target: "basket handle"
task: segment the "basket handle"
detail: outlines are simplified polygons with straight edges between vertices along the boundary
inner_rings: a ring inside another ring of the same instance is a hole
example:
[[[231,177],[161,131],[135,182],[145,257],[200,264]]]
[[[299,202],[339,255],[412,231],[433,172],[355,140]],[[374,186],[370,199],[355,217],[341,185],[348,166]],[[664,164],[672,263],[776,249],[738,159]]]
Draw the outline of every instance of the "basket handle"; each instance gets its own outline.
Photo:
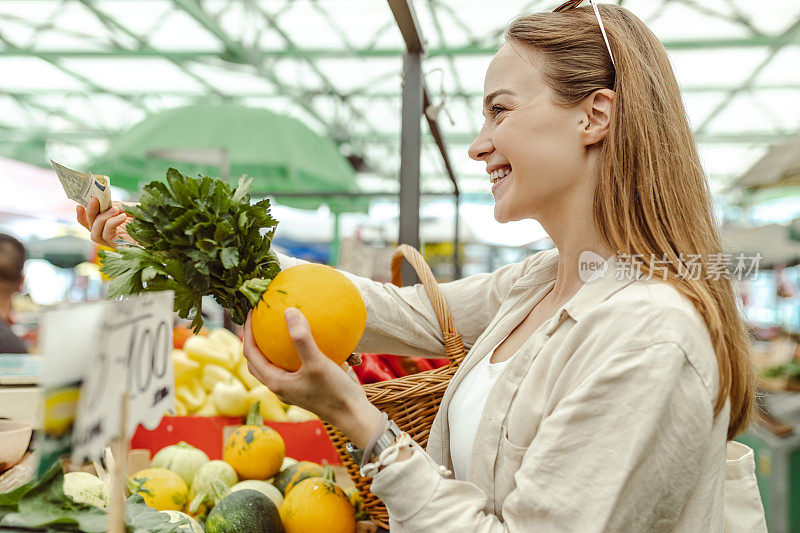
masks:
[[[391,262],[391,282],[400,287],[402,283],[401,267],[403,258],[414,268],[430,300],[444,338],[446,355],[451,361],[463,357],[465,351],[461,337],[456,328],[454,320],[443,295],[428,264],[420,253],[414,247],[404,244],[400,244],[394,253]]]

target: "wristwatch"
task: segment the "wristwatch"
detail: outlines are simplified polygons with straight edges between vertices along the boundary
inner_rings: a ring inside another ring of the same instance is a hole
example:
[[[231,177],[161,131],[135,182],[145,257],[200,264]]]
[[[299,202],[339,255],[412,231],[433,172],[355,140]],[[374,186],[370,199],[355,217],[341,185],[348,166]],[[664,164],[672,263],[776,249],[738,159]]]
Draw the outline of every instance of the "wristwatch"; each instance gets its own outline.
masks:
[[[365,457],[365,453],[368,449],[360,449],[355,447],[351,442],[347,442],[345,446],[346,451],[357,465],[361,466],[376,459],[380,454],[384,450],[395,443],[397,438],[402,432],[393,420],[389,420],[387,426],[377,439],[369,452],[369,457]]]

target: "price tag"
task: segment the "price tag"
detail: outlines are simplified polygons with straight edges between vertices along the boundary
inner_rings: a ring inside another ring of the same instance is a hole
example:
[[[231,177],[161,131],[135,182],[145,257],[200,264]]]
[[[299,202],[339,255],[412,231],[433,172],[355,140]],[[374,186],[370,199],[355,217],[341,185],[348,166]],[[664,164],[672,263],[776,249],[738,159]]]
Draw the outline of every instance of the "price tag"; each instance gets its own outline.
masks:
[[[173,410],[175,401],[173,367],[171,361],[173,292],[167,291],[144,294],[106,303],[107,307],[97,323],[95,348],[84,373],[73,433],[73,460],[102,458],[104,449],[114,438],[130,436],[140,423],[149,429],[155,428],[168,410]],[[121,417],[123,394],[128,391],[128,416],[121,436]]]

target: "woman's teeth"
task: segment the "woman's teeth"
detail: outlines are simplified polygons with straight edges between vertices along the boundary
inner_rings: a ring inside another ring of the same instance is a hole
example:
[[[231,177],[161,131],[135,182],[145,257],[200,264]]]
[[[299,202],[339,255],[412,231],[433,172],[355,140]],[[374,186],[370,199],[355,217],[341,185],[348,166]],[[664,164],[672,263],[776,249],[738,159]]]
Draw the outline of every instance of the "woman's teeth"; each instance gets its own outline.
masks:
[[[511,167],[504,167],[493,171],[490,175],[490,180],[493,184],[498,181],[507,175],[511,172]]]

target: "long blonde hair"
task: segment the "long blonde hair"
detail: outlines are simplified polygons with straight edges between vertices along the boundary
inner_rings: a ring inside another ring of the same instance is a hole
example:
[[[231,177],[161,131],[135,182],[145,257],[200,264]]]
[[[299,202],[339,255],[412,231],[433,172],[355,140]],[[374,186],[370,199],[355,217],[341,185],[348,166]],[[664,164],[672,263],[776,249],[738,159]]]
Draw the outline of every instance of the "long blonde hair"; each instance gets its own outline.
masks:
[[[754,381],[749,352],[750,344],[729,279],[708,275],[708,264],[722,252],[719,235],[714,219],[710,191],[699,159],[678,86],[664,46],[642,21],[625,8],[601,3],[599,7],[617,67],[612,64],[593,11],[587,6],[556,13],[538,13],[519,17],[508,26],[506,40],[532,48],[543,60],[540,70],[554,93],[556,105],[572,107],[599,88],[613,89],[616,93],[609,131],[600,148],[598,175],[594,193],[593,216],[607,246],[626,254],[669,259],[667,280],[692,302],[707,326],[717,358],[720,385],[714,408],[716,416],[730,400],[729,440],[745,429],[750,420],[754,398]],[[701,276],[687,276],[686,258],[691,254],[702,264]],[[641,271],[647,273],[648,265],[646,260]]]

